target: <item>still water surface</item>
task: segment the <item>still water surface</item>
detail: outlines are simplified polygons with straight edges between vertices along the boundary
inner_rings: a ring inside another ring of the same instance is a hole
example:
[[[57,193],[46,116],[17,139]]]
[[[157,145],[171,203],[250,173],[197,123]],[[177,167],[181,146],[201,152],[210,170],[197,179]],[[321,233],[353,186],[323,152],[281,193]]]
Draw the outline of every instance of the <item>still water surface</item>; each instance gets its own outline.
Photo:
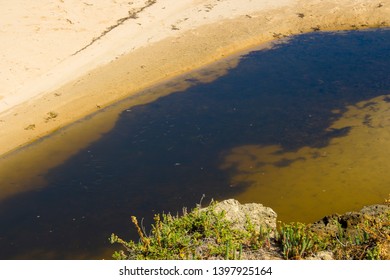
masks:
[[[316,33],[297,36],[268,50],[255,51],[243,56],[237,66],[209,84],[190,80],[193,86],[184,91],[176,92],[145,105],[140,105],[123,110],[113,128],[57,166],[39,172],[36,179],[17,184],[14,178],[1,181],[3,189],[8,184],[26,190],[6,196],[0,203],[0,259],[25,258],[109,258],[113,249],[107,242],[112,231],[126,238],[137,238],[130,222],[130,214],[145,219],[144,224],[149,225],[155,213],[180,211],[184,206],[192,208],[205,193],[206,200],[215,199],[236,198],[243,202],[257,202],[273,208],[278,214],[280,220],[311,222],[331,213],[358,209],[366,204],[381,203],[390,192],[390,49],[390,29],[333,33]],[[48,154],[33,164],[41,166],[53,156]],[[31,175],[27,169],[17,173],[18,179]],[[45,147],[45,139],[29,148]],[[56,149],[67,149],[62,142]]]

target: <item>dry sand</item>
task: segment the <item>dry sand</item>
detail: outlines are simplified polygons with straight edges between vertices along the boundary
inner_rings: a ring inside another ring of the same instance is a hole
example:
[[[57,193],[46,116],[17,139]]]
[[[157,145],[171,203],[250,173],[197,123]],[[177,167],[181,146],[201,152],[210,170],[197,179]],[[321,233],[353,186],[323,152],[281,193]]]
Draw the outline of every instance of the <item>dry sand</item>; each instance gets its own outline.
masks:
[[[88,1],[56,0],[29,1],[25,0],[7,1],[1,0],[0,32],[0,155],[4,154],[35,140],[106,106],[151,86],[226,57],[281,37],[318,30],[342,30],[390,26],[390,0],[239,0],[158,0],[154,1],[138,0],[129,1],[113,0]]]

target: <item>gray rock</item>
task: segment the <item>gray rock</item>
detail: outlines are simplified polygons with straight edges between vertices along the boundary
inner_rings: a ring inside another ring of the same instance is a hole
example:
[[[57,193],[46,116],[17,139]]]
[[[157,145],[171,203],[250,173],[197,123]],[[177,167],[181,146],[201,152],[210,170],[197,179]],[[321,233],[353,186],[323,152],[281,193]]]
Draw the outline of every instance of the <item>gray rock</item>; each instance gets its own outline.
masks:
[[[233,199],[229,199],[218,203],[215,207],[215,211],[219,212],[224,211],[227,219],[233,222],[233,227],[237,229],[245,229],[247,218],[249,218],[252,223],[256,228],[260,228],[260,226],[267,227],[272,229],[276,229],[276,221],[277,215],[274,210],[261,204],[256,203],[240,204],[237,200]]]
[[[374,216],[380,215],[385,213],[390,210],[390,205],[373,205],[369,206],[366,206],[361,209],[360,212],[367,215]]]

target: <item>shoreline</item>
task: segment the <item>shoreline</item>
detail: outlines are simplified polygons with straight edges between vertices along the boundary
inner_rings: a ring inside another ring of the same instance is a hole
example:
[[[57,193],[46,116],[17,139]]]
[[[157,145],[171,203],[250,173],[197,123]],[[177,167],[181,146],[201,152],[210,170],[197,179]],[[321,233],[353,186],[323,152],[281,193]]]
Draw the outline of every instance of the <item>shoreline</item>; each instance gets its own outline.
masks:
[[[120,54],[111,50],[114,57],[106,54],[111,51],[103,43],[91,45],[61,64],[59,68],[50,69],[53,78],[44,75],[42,79],[27,85],[32,89],[12,106],[3,105],[14,97],[0,92],[0,131],[0,157],[4,156],[55,131],[117,102],[136,95],[146,89],[205,67],[213,63],[252,49],[261,45],[283,37],[314,31],[330,31],[364,29],[390,26],[390,0],[379,3],[363,0],[358,2],[350,0],[341,2],[336,0],[318,1],[299,1],[281,0],[277,7],[269,5],[272,1],[268,1],[261,9],[249,14],[240,10],[243,14],[230,18],[229,12],[235,8],[232,1],[203,1],[197,7],[181,6],[178,15],[191,14],[195,17],[165,28],[170,31],[161,35],[162,39],[156,39],[152,42],[139,42],[139,47],[125,54],[128,45],[118,47]],[[114,28],[101,41],[118,40],[125,32]],[[156,9],[147,15],[139,14],[138,20],[142,22],[150,20],[150,14],[156,13],[161,1],[157,1],[147,9]],[[209,17],[203,20],[196,16],[196,7],[204,8]],[[152,101],[143,97],[138,102],[144,103]],[[167,6],[164,10],[174,12],[178,10]],[[90,62],[94,56],[100,58],[99,62]],[[224,13],[226,17],[219,20],[214,18]],[[79,72],[72,76],[75,66]],[[225,10],[227,4],[233,5]],[[148,26],[153,28],[154,21]],[[152,100],[159,97],[153,95]]]
[[[139,241],[133,238],[132,243],[126,242],[120,237],[113,233],[110,239],[111,244],[120,244],[119,250],[114,251],[112,257],[117,260],[139,259],[144,260],[178,259],[183,260],[193,259],[202,260],[390,260],[389,248],[390,242],[387,237],[389,233],[390,206],[387,199],[383,204],[366,206],[357,211],[328,215],[313,223],[292,222],[288,223],[280,222],[277,218],[277,213],[272,209],[259,203],[250,203],[242,204],[234,199],[227,199],[219,202],[215,200],[205,207],[199,205],[180,216],[170,216],[170,214],[157,214],[160,219],[155,221],[153,228],[165,229],[160,231],[154,231],[146,237],[152,246],[145,247],[144,242],[145,238],[138,226],[137,218],[132,215],[132,222],[136,229],[141,232]],[[196,235],[182,228],[190,228],[195,225],[199,230]],[[174,242],[163,232],[175,234],[176,238]],[[207,224],[199,227],[199,220],[207,220]],[[221,251],[214,247],[225,247],[227,241],[229,245]],[[230,229],[227,234],[222,230],[227,227]],[[152,242],[157,239],[166,242]],[[201,236],[208,236],[207,241]],[[199,216],[208,218],[199,219]]]

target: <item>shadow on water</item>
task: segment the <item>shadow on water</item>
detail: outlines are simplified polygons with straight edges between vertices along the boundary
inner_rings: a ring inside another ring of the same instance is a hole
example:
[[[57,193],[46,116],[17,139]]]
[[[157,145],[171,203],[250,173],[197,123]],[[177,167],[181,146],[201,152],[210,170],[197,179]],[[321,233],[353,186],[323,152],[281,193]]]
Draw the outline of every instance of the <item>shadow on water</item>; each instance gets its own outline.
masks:
[[[248,181],[232,182],[231,177],[235,170],[234,165],[222,170],[221,165],[231,149],[247,145],[280,146],[279,153],[293,152],[303,147],[323,148],[333,139],[348,136],[352,126],[327,129],[347,111],[348,105],[389,93],[390,30],[377,31],[308,34],[295,37],[268,50],[249,53],[242,58],[238,66],[212,83],[198,84],[183,92],[174,93],[149,104],[130,108],[122,113],[114,129],[60,166],[48,171],[44,178],[47,184],[38,190],[17,195],[2,202],[0,206],[0,259],[17,258],[91,258],[108,257],[108,238],[112,232],[127,238],[136,238],[135,232],[130,224],[130,215],[145,218],[144,225],[150,224],[154,213],[180,211],[183,206],[193,207],[205,193],[209,201],[212,197],[218,200],[237,196],[248,188]],[[279,169],[304,160],[283,158],[274,163]],[[297,216],[296,220],[305,220],[305,217]],[[266,205],[272,205],[267,201],[259,201]]]

